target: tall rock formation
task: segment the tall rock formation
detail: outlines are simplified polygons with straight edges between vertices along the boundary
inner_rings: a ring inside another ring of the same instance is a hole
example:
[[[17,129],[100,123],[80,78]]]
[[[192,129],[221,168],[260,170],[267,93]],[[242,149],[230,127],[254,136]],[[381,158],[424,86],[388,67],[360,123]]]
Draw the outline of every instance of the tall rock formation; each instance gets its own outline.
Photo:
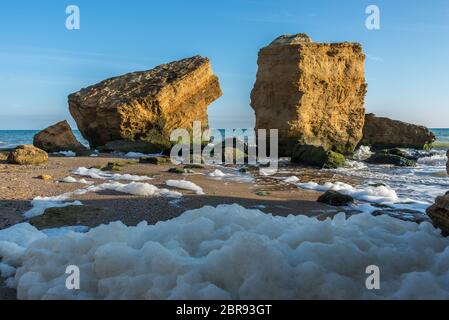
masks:
[[[291,36],[281,36],[259,52],[257,80],[251,95],[251,105],[256,115],[256,129],[279,129],[279,152],[281,156],[291,156],[294,145],[311,145],[329,151],[344,153],[353,151],[362,137],[365,111],[364,100],[367,89],[364,74],[365,55],[363,54],[361,45],[357,43],[314,43],[305,33]]]
[[[366,114],[365,123],[363,131],[363,138],[360,143],[360,145],[366,145],[370,146],[374,149],[405,148],[423,149],[425,145],[433,143],[436,139],[434,134],[425,127],[383,117],[377,117],[373,114]]]
[[[63,151],[83,151],[87,149],[79,142],[74,135],[68,122],[64,120],[58,123],[47,128],[35,135],[33,141],[33,145],[49,153]]]
[[[90,143],[91,147],[103,146],[109,142],[124,140],[129,141],[145,141],[157,145],[165,146],[169,145],[169,136],[173,129],[181,128],[192,129],[192,121],[201,121],[204,127],[208,126],[207,106],[222,95],[218,79],[213,73],[209,59],[199,56],[189,58],[163,65],[148,71],[131,73],[106,80],[82,90],[69,96],[69,109],[83,135]]]

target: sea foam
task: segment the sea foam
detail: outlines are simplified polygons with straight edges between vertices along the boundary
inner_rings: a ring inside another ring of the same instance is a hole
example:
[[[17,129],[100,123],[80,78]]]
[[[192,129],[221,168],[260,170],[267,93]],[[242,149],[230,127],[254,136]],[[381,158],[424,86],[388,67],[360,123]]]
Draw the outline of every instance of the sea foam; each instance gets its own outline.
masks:
[[[449,299],[449,239],[444,237],[428,223],[417,224],[402,221],[386,216],[375,217],[368,214],[356,215],[346,219],[344,213],[323,221],[303,216],[274,217],[257,210],[245,209],[237,205],[223,205],[216,208],[208,207],[186,212],[179,217],[153,226],[142,223],[135,227],[129,227],[117,222],[95,228],[86,233],[69,232],[56,237],[50,237],[25,223],[0,231],[0,254],[4,270],[16,274],[6,282],[16,288],[19,299],[382,299]],[[82,276],[80,290],[66,290],[66,265],[78,265]],[[381,290],[366,290],[367,268],[371,264],[381,269]]]

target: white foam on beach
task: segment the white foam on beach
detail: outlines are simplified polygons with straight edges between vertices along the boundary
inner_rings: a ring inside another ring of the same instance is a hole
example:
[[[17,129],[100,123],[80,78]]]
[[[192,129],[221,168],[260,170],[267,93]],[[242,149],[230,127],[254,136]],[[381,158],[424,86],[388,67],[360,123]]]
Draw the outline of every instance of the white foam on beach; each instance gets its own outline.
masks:
[[[142,157],[151,157],[162,156],[162,153],[152,154],[148,154],[137,152],[129,152],[125,154],[124,153],[124,157],[132,159],[138,159]]]
[[[0,254],[3,264],[18,271],[6,283],[17,288],[18,299],[257,299],[449,299],[449,239],[444,237],[428,223],[417,224],[405,222],[386,216],[375,217],[368,214],[355,215],[346,219],[344,213],[323,221],[303,216],[274,217],[257,210],[245,209],[237,205],[223,205],[216,208],[208,207],[186,212],[179,217],[153,226],[142,223],[135,227],[128,227],[119,222],[101,226],[83,234],[70,232],[58,237],[49,237],[28,224],[17,225],[0,232]],[[79,265],[81,276],[81,290],[66,290],[66,265]],[[367,277],[366,268],[371,265],[377,265],[381,271],[381,290],[367,290],[365,284]]]
[[[143,181],[149,180],[153,179],[147,176],[142,176],[127,174],[121,174],[106,172],[96,168],[90,168],[90,169],[83,167],[81,167],[72,172],[74,173],[73,174],[81,176],[85,176],[90,177],[94,179],[113,180],[120,181],[118,180],[139,181]]]
[[[76,205],[82,205],[81,201],[68,202],[73,195],[83,195],[92,192],[98,192],[108,190],[139,196],[163,196],[171,198],[177,198],[182,197],[181,193],[163,188],[159,188],[151,184],[140,182],[136,182],[134,181],[128,184],[124,184],[116,181],[112,182],[96,185],[91,185],[88,187],[65,193],[61,195],[50,197],[36,197],[31,202],[32,208],[23,214],[28,219],[44,214],[45,210],[49,208],[59,208]],[[68,181],[72,181],[70,178]]]
[[[298,183],[297,186],[303,189],[315,190],[324,192],[330,190],[338,191],[343,194],[349,195],[358,200],[375,203],[382,203],[386,204],[399,202],[399,198],[394,190],[386,185],[378,186],[354,187],[348,184],[342,182],[338,182],[334,183],[328,182],[322,185],[314,182],[309,182],[307,183]]]
[[[222,178],[230,175],[228,174],[227,174],[222,171],[218,169],[216,169],[216,170],[208,174],[208,176],[213,177]]]
[[[289,176],[291,177],[284,178],[282,181],[286,183],[293,184],[295,184],[299,182],[301,180],[296,176]]]
[[[161,189],[153,185],[148,183],[136,182],[132,182],[128,184],[124,184],[117,182],[113,182],[109,183],[104,183],[96,186],[92,186],[86,189],[87,192],[97,192],[106,190],[110,190],[133,195],[142,196],[161,196],[172,197],[177,198],[182,196],[182,194],[177,192],[171,191],[167,189],[163,188]]]
[[[51,208],[60,208],[68,206],[81,205],[83,204],[80,201],[68,202],[73,193],[66,193],[61,195],[49,197],[38,197],[34,198],[31,202],[32,208],[24,213],[24,217],[28,219],[41,215],[45,212],[46,209]]]
[[[205,194],[202,188],[194,183],[186,180],[167,180],[166,183],[169,186],[177,188],[186,190],[190,190],[196,192],[196,194],[200,195],[204,195]]]
[[[89,184],[94,184],[94,182],[85,180],[86,179],[80,179],[78,180],[70,176],[69,176],[62,179],[62,182],[68,183],[72,183]]]

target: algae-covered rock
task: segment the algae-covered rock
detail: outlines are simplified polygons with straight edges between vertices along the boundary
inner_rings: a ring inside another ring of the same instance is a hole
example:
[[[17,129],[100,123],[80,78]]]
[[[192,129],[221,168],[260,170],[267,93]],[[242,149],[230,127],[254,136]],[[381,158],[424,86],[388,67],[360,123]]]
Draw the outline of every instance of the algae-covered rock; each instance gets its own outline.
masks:
[[[182,174],[186,173],[185,169],[174,167],[175,168],[170,168],[168,171],[169,173]]]
[[[354,198],[348,195],[345,195],[339,192],[333,190],[329,190],[326,192],[318,198],[318,202],[324,203],[327,204],[334,206],[346,206],[354,202]]]
[[[56,208],[50,208],[46,209],[43,215],[35,217],[29,220],[29,223],[39,229],[58,228],[66,226],[85,225],[89,225],[89,221],[99,215],[100,215],[103,209],[97,207],[87,206],[66,206],[68,207]]]
[[[294,163],[305,164],[321,168],[325,168],[329,169],[341,167],[345,165],[346,161],[345,156],[337,152],[329,151],[324,150],[324,148],[307,145],[297,145],[293,150],[293,154],[291,160]]]
[[[100,169],[103,171],[120,171],[126,166],[133,164],[137,163],[136,162],[131,160],[117,160],[119,161],[114,161],[110,162],[105,166]]]
[[[416,166],[416,162],[414,161],[398,155],[389,153],[386,151],[381,151],[383,152],[378,152],[373,155],[365,161],[370,164],[391,165],[405,167],[412,167]]]
[[[145,164],[162,165],[167,164],[171,164],[171,160],[170,157],[165,156],[161,156],[149,157],[145,156],[147,157],[141,157],[139,160],[139,162]]]

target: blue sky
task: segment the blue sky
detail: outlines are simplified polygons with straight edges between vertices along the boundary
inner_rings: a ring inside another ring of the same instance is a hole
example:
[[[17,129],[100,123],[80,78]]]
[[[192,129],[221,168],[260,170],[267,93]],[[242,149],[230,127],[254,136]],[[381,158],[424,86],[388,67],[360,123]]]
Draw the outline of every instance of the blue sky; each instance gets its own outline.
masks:
[[[145,0],[112,1],[101,0],[47,1],[19,1],[3,2],[0,9],[0,129],[41,129],[62,119],[67,119],[74,124],[67,107],[67,95],[109,77],[133,71],[150,69],[159,64],[199,54],[210,58],[215,72],[219,76],[224,95],[209,107],[210,122],[214,128],[235,127],[253,127],[254,115],[249,105],[251,90],[255,81],[258,50],[281,34],[308,33],[314,41],[326,42],[353,41],[362,43],[366,55],[366,78],[369,85],[366,106],[368,112],[434,127],[449,127],[449,0],[420,1],[416,0],[341,0],[230,0],[154,1]],[[365,9],[370,3],[380,7],[381,30],[365,29]],[[69,31],[65,27],[66,14],[64,9],[71,4],[77,5],[81,12],[81,29]]]

